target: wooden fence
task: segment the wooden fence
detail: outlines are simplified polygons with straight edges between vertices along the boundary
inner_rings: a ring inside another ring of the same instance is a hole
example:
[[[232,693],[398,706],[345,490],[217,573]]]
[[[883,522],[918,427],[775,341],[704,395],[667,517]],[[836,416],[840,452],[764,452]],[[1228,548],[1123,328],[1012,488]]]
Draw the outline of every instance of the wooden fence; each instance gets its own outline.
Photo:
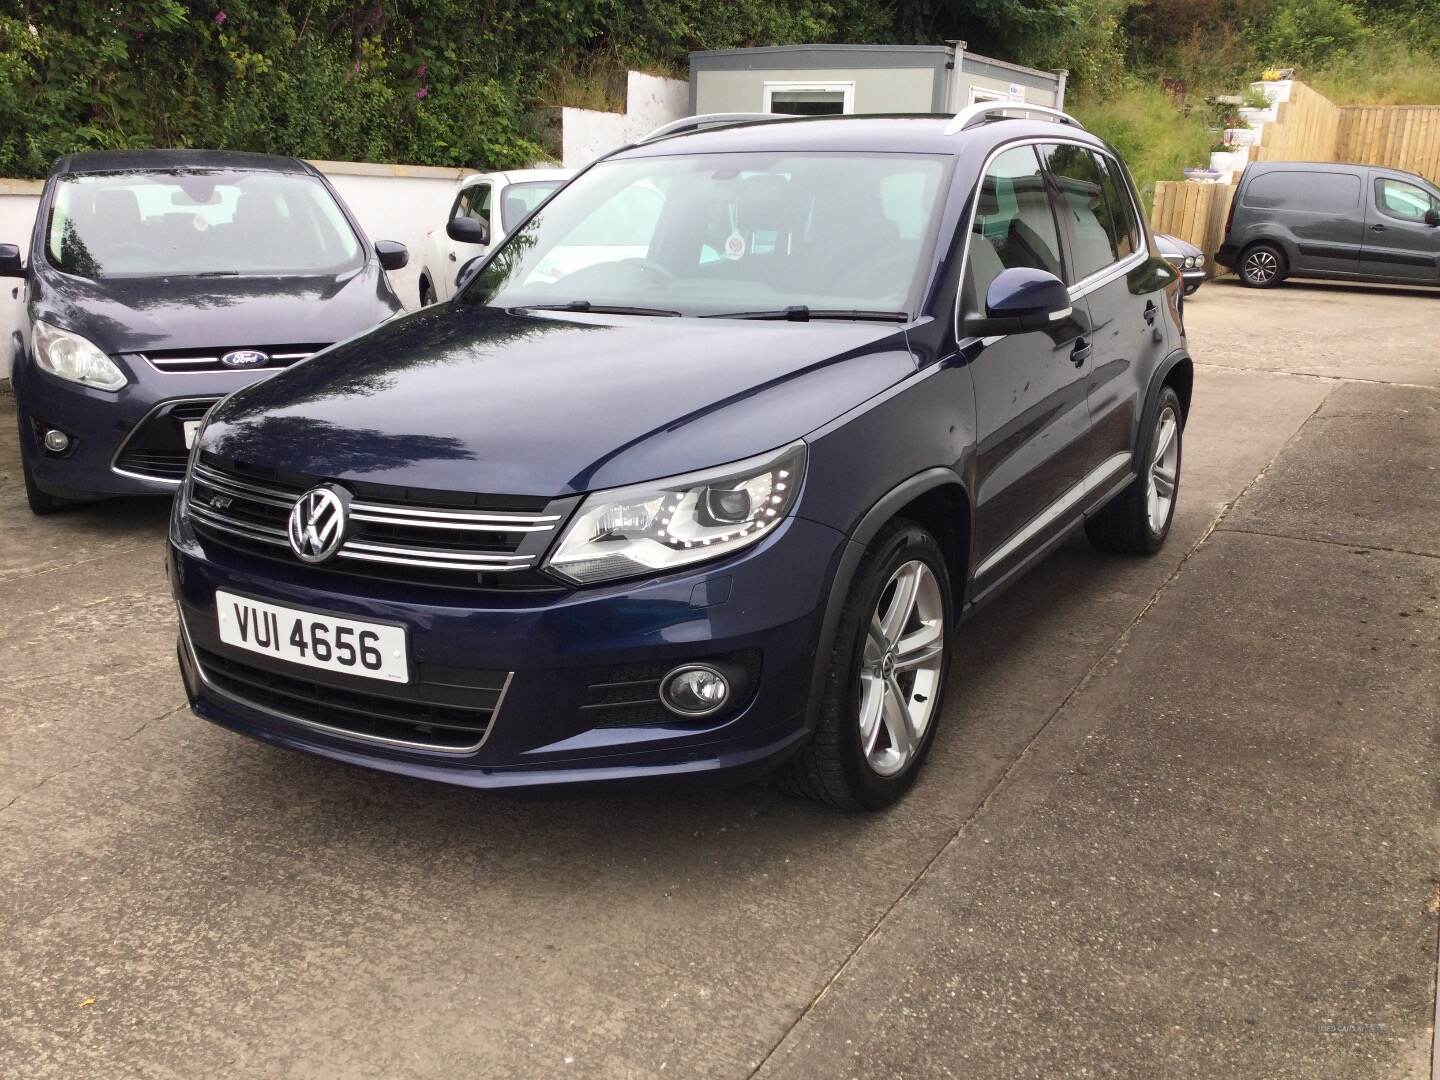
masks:
[[[1334,160],[1386,166],[1421,174],[1433,182],[1440,183],[1440,107],[1408,106],[1373,107],[1352,106],[1342,108]]]
[[[1338,138],[1343,110],[1323,95],[1297,80],[1291,84],[1289,100],[1279,104],[1276,120],[1265,124],[1260,134],[1260,143],[1252,154],[1252,161],[1337,161]]]
[[[1236,188],[1232,185],[1178,181],[1161,181],[1156,183],[1151,220],[1153,230],[1176,236],[1198,246],[1211,258],[1223,239],[1226,221]]]

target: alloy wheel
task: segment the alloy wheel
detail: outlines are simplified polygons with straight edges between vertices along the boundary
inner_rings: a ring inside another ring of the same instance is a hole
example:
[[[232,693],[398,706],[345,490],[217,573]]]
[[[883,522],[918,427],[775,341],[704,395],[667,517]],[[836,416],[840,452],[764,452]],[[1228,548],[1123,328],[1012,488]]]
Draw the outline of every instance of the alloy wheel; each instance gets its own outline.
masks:
[[[1244,267],[1247,278],[1256,284],[1266,284],[1276,277],[1279,269],[1278,259],[1273,252],[1262,248],[1252,252],[1246,257]]]
[[[1172,407],[1167,405],[1159,418],[1148,482],[1147,505],[1148,518],[1151,529],[1157,536],[1163,531],[1168,521],[1176,494],[1180,448],[1178,415]]]
[[[927,563],[914,559],[897,567],[879,597],[866,634],[860,677],[859,729],[862,747],[868,764],[880,776],[897,775],[914,758],[932,721],[939,694],[945,644],[944,605],[940,585]]]

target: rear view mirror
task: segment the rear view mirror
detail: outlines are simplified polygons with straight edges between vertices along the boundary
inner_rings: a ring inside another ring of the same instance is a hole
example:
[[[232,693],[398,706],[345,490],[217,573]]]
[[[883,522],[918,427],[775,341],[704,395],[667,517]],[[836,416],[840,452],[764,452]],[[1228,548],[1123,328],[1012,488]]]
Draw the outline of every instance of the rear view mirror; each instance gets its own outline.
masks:
[[[1435,227],[1440,226],[1440,209],[1432,208],[1426,211],[1424,218],[1425,223],[1430,226]]]
[[[457,274],[456,287],[457,292],[464,288],[479,270],[485,260],[485,256],[474,256],[461,266]]]
[[[25,277],[25,272],[19,247],[14,244],[0,244],[0,277]]]
[[[375,249],[381,265],[387,271],[403,269],[408,263],[408,250],[404,244],[395,241],[381,240],[375,242]]]
[[[464,217],[454,217],[447,223],[446,230],[448,237],[457,242],[478,245],[486,245],[489,241],[489,233],[487,227],[482,223],[472,218]]]
[[[1072,307],[1068,289],[1055,275],[1039,269],[1018,267],[1002,271],[991,283],[987,291],[985,317],[966,318],[964,329],[967,334],[979,337],[991,337],[1046,329],[1071,315]]]

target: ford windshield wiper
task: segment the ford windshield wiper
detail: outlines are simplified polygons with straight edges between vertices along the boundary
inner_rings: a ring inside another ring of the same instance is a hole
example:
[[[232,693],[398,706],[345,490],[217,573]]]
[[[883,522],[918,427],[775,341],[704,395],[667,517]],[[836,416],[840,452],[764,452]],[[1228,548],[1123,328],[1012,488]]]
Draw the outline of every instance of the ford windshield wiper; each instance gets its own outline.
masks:
[[[593,304],[585,300],[575,300],[560,304],[534,304],[524,305],[516,310],[523,311],[540,311],[544,310],[582,312],[605,314],[619,314],[679,317],[680,312],[673,310],[631,306]]]
[[[807,321],[818,319],[909,322],[909,315],[904,312],[873,310],[827,309],[812,309],[805,305],[795,305],[781,309],[711,314],[702,317],[765,320]]]

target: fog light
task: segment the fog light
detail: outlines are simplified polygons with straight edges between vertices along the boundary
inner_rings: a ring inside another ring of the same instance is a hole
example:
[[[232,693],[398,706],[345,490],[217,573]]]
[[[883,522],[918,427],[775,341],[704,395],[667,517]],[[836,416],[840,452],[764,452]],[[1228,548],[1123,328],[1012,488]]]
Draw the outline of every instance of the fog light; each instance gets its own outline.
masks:
[[[46,449],[53,453],[64,453],[70,445],[70,440],[67,434],[57,429],[49,429],[44,433],[43,442]]]
[[[731,683],[721,672],[709,666],[692,664],[676,668],[662,680],[660,693],[662,701],[672,712],[691,718],[707,716],[723,708],[731,698]]]

